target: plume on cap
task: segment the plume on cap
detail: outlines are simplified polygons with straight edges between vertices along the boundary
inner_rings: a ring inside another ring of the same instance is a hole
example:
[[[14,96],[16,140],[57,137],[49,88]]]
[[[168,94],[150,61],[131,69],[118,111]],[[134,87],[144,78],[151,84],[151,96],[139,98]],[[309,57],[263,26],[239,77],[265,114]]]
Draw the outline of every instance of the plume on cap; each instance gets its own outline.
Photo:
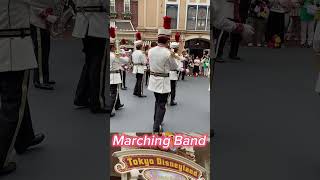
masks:
[[[166,29],[171,29],[171,17],[169,16],[164,16],[163,19],[164,23],[163,21],[163,28]]]
[[[134,43],[135,46],[142,45],[143,45],[142,37],[140,32],[136,32],[135,37],[136,37],[136,41]]]
[[[164,16],[163,19],[163,28],[159,28],[158,31],[158,38],[161,37],[165,37],[167,38],[171,36],[171,17],[167,16]]]
[[[180,33],[178,32],[176,32],[175,37],[175,41],[179,43],[180,41]]]
[[[120,43],[121,45],[125,45],[126,43],[126,39],[122,39]]]
[[[135,34],[136,38],[137,41],[142,39],[141,34],[142,33],[138,32]]]
[[[111,38],[115,38],[116,36],[116,31],[114,27],[110,27],[109,30],[109,35]]]

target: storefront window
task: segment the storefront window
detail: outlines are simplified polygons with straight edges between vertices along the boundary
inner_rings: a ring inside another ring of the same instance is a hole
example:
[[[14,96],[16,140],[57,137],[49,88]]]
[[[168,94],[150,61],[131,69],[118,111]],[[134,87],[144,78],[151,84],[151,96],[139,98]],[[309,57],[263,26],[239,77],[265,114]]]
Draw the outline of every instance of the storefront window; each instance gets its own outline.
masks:
[[[171,28],[173,29],[177,29],[177,25],[178,13],[178,5],[168,4],[166,10],[166,15],[171,17]]]
[[[199,30],[205,30],[206,26],[207,18],[206,20],[207,14],[207,7],[205,6],[199,6],[198,9],[197,21],[197,25],[196,29]]]
[[[187,30],[195,30],[196,26],[196,21],[197,7],[195,6],[190,6],[188,7],[187,20]]]
[[[130,0],[124,0],[124,12],[127,12],[125,13],[130,12]]]
[[[209,30],[210,20],[209,16],[208,15],[208,11],[209,9],[207,5],[190,5],[188,6],[187,21],[187,30],[197,30],[201,31],[205,30]]]
[[[115,12],[115,0],[110,0],[110,12]]]

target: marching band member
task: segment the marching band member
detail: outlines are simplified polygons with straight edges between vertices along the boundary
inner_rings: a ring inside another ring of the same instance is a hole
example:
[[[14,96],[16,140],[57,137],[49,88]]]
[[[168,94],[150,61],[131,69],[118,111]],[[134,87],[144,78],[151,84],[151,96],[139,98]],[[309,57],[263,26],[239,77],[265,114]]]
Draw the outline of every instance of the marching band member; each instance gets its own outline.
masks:
[[[16,169],[16,163],[9,158],[14,148],[20,154],[25,152],[30,147],[39,144],[43,141],[45,136],[42,134],[35,135],[32,125],[27,95],[28,91],[29,71],[37,67],[36,58],[34,54],[29,21],[30,5],[28,1],[22,0],[17,0],[13,1],[7,0],[0,0],[0,41],[1,47],[0,52],[0,97],[1,101],[0,116],[0,176],[10,173]]]
[[[175,38],[176,42],[172,42],[170,45],[170,48],[174,50],[173,51],[174,55],[175,55],[173,59],[174,59],[177,65],[177,69],[172,69],[170,72],[170,80],[171,92],[170,94],[171,98],[170,105],[173,106],[177,105],[176,101],[175,103],[176,90],[176,86],[178,78],[178,76],[181,66],[180,64],[182,63],[179,55],[178,54],[179,47],[180,35],[179,33],[176,33]]]
[[[115,39],[116,35],[114,26],[109,29],[110,41],[110,103],[111,101],[110,106],[111,112],[110,117],[113,117],[115,114],[115,110],[118,110],[124,106],[124,104],[121,104],[119,93],[119,89],[122,82],[120,73],[121,65],[124,63],[128,63],[129,61],[129,57],[118,54],[120,52],[116,52],[117,49]]]
[[[221,0],[216,0],[214,1],[213,2],[213,11],[210,15],[213,23],[211,23],[212,27],[209,29],[218,29],[223,30],[228,32],[239,33],[241,34],[244,39],[249,39],[254,33],[254,29],[250,25],[233,22],[223,15],[224,13],[222,12],[224,8],[222,8],[225,4],[223,3],[228,3],[227,1]],[[217,56],[216,56],[214,51],[211,51],[212,54],[210,56],[216,59]],[[212,77],[214,73],[212,71],[210,78],[210,84],[212,84]],[[219,40],[218,39],[215,46],[219,46]],[[211,39],[214,39],[213,34],[212,32],[211,35]],[[214,63],[211,68],[214,70]]]
[[[136,40],[134,43],[136,49],[132,54],[133,70],[133,74],[136,74],[136,79],[137,79],[134,90],[133,95],[140,97],[145,97],[147,96],[143,95],[143,77],[147,60],[145,53],[142,50],[143,45],[143,41],[141,39],[141,34],[142,33],[138,32],[136,34]]]
[[[163,120],[166,110],[166,105],[169,94],[171,90],[169,73],[170,71],[178,68],[178,67],[175,61],[172,57],[172,55],[170,51],[167,47],[170,40],[171,34],[170,24],[171,22],[171,18],[165,15],[164,19],[163,30],[162,28],[158,30],[158,46],[154,47],[149,50],[148,55],[150,62],[150,77],[148,89],[154,92],[155,98],[156,99],[155,104],[154,120],[153,131],[158,132],[162,131],[162,125]]]
[[[56,22],[57,18],[54,14],[53,9],[55,5],[54,0],[30,0],[31,6],[30,22],[31,24],[31,35],[33,42],[34,47],[34,51],[38,64],[38,68],[34,69],[33,79],[34,87],[47,90],[53,90],[54,88],[52,85],[56,83],[54,81],[50,81],[49,76],[49,64],[50,42],[50,25]]]
[[[106,65],[104,55],[105,55],[106,45],[107,32],[108,28],[107,17],[108,17],[106,12],[107,2],[102,0],[76,0],[75,3],[77,12],[76,15],[76,20],[72,36],[82,39],[83,45],[83,51],[85,54],[85,63],[83,67],[81,75],[77,88],[74,103],[74,105],[79,106],[89,107],[92,113],[106,113],[110,112],[105,108],[105,81]]]
[[[147,55],[147,63],[146,78],[146,83],[145,81],[146,84],[144,85],[148,86],[149,82],[150,74],[150,70],[149,59],[148,55],[149,47],[146,53]],[[152,48],[157,46],[157,42],[152,42],[150,47]]]
[[[121,88],[123,90],[127,90],[126,83],[126,72],[128,68],[128,64],[127,63],[123,63],[121,66],[121,77],[122,81]],[[126,46],[125,48],[126,40],[124,39],[122,39],[120,45],[121,43],[120,49],[122,53],[120,53],[124,56],[128,56],[128,54],[126,52]]]

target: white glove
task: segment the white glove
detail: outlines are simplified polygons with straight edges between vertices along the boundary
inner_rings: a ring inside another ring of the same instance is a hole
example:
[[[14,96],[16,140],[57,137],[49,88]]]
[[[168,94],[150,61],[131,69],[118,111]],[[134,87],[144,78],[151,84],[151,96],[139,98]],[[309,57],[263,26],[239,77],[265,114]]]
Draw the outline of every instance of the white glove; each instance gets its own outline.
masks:
[[[254,28],[250,25],[247,24],[243,24],[243,30],[241,34],[243,38],[243,39],[247,40],[251,40],[250,39],[253,35],[255,32]]]
[[[48,15],[46,19],[47,21],[53,24],[57,21],[58,17],[57,19],[57,16],[52,15]]]

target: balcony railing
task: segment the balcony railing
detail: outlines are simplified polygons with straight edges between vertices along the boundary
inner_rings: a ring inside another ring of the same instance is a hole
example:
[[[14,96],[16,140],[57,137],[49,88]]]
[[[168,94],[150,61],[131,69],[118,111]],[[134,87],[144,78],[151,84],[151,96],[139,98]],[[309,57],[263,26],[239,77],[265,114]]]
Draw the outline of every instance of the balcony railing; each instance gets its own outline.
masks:
[[[117,18],[117,14],[118,16],[117,12],[110,12],[110,18],[113,19]]]
[[[132,13],[130,12],[125,12],[122,14],[124,19],[129,20],[131,20],[132,16]]]

